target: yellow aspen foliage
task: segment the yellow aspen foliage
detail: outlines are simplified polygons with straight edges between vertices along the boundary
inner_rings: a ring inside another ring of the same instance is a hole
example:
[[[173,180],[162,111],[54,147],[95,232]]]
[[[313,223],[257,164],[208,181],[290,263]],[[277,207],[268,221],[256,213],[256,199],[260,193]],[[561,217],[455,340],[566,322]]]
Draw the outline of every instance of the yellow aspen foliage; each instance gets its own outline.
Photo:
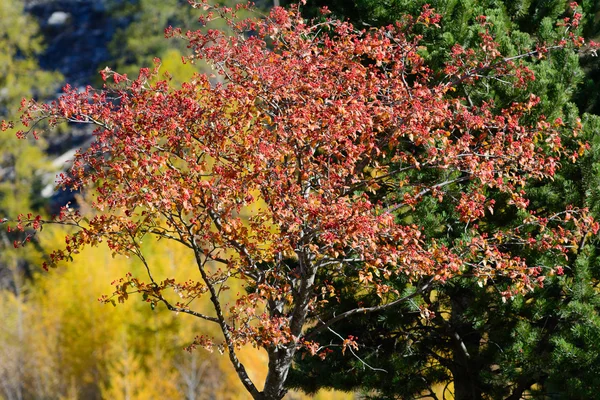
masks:
[[[86,249],[75,257],[73,264],[49,273],[41,272],[35,275],[33,284],[24,285],[20,295],[5,291],[0,293],[0,368],[0,398],[11,398],[20,391],[35,398],[58,399],[155,399],[159,398],[201,400],[214,398],[232,400],[245,398],[246,394],[225,354],[220,354],[217,347],[212,353],[200,348],[190,351],[184,350],[197,335],[215,334],[186,314],[175,314],[161,307],[152,308],[144,301],[120,303],[114,308],[98,301],[98,297],[111,292],[110,282],[113,277],[142,268],[135,260],[122,257],[113,258],[102,247]],[[154,271],[160,279],[181,279],[187,265],[193,268],[192,260],[175,247],[154,247],[147,242],[149,258],[154,265],[161,266]],[[264,351],[247,347],[239,353],[253,379],[265,379],[267,358]],[[49,226],[42,245],[49,246],[63,238],[66,230]],[[232,289],[221,292],[224,303],[230,302],[243,288],[232,283]],[[352,395],[320,392],[315,399],[351,399]],[[199,299],[196,309],[210,310],[206,299]],[[306,399],[311,398],[297,393],[289,393],[289,399]]]
[[[114,354],[108,369],[108,383],[101,388],[102,398],[118,400],[148,400],[160,398],[177,399],[183,398],[176,385],[176,371],[170,369],[170,365],[160,358],[153,358],[144,365],[142,356],[134,353],[125,340],[123,340],[122,348]]]

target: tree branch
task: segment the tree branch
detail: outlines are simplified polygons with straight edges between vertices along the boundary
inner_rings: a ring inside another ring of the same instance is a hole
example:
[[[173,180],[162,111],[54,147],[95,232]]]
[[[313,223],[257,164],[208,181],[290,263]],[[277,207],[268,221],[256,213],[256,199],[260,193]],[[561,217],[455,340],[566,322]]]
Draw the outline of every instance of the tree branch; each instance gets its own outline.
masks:
[[[336,316],[318,326],[304,338],[308,339],[328,328],[337,322],[341,320],[357,314],[364,314],[382,311],[395,306],[408,300],[422,293],[431,287],[433,282],[433,277],[424,285],[413,293],[398,299],[390,303],[372,307],[363,307],[350,310]]]
[[[176,312],[180,312],[192,315],[199,318],[212,322],[219,323],[219,321],[217,318],[208,316],[189,309],[178,307],[172,305],[164,298],[160,292],[157,292],[155,296],[160,301],[171,311]],[[132,251],[142,262],[152,283],[155,288],[157,285],[151,273],[151,270],[142,252],[140,251],[139,246],[133,235],[131,235],[132,238],[132,242],[136,245],[136,249]]]
[[[165,299],[161,296],[160,295],[159,300],[164,303],[167,308],[171,311],[184,313],[215,323],[219,323],[219,320],[215,317],[208,316],[189,309],[173,306]]]
[[[214,286],[211,282],[203,266],[204,264],[201,257],[201,252],[196,243],[195,239],[192,239],[192,243],[196,260],[201,276],[211,295],[210,298],[217,315],[217,319],[226,343],[230,360],[240,379],[247,391],[251,394],[253,398],[258,399],[262,398],[262,395],[248,375],[244,366],[240,361],[237,356],[233,339],[228,325],[223,314],[217,292]]]
[[[367,363],[356,354],[353,349],[351,345],[346,347],[350,351],[353,356],[357,359],[365,366],[374,371],[376,371],[388,373],[388,371],[384,369],[378,368],[373,367]],[[344,339],[341,335],[329,327],[326,328],[343,341]]]
[[[465,181],[469,179],[469,177],[462,177],[454,179],[445,181],[422,190],[414,197],[415,201],[429,192],[434,190],[451,184]],[[391,206],[383,211],[387,213],[391,213],[399,209],[405,205],[405,203],[401,203]]]

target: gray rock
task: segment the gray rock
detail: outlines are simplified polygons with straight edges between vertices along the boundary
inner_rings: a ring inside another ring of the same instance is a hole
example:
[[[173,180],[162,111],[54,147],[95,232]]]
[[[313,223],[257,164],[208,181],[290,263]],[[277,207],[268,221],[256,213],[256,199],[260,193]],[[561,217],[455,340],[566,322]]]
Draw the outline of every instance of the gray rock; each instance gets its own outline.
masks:
[[[69,20],[70,14],[63,11],[54,11],[50,16],[47,21],[47,24],[51,26],[59,26],[63,25]]]

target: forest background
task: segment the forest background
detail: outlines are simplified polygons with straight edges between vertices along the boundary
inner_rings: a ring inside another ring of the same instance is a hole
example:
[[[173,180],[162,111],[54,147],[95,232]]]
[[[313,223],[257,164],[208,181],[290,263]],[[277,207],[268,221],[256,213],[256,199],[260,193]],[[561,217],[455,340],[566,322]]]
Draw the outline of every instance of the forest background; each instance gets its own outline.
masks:
[[[191,320],[141,302],[129,302],[113,309],[96,301],[100,296],[112,292],[110,282],[125,271],[136,271],[142,266],[124,258],[113,259],[104,247],[87,250],[66,267],[47,273],[39,269],[46,250],[60,245],[65,233],[57,229],[45,233],[26,253],[12,249],[13,236],[2,230],[0,314],[0,395],[7,399],[47,398],[51,399],[242,398],[246,395],[224,356],[202,350],[184,351],[197,334],[211,334]],[[308,374],[296,374],[292,384],[314,392],[322,386],[392,397],[412,398],[428,390],[439,391],[437,384],[457,378],[445,364],[433,365],[430,351],[451,363],[460,355],[448,337],[458,332],[477,339],[468,343],[474,370],[492,372],[473,379],[471,385],[486,386],[488,395],[508,398],[517,386],[524,387],[521,394],[537,383],[540,396],[562,393],[555,383],[560,379],[572,383],[571,392],[584,399],[600,386],[594,368],[600,356],[595,346],[600,336],[599,304],[595,298],[598,270],[595,239],[590,239],[578,254],[565,278],[548,285],[545,292],[504,305],[459,278],[438,295],[432,308],[441,311],[459,307],[461,317],[447,321],[431,321],[409,340],[422,346],[397,350],[398,339],[415,327],[414,310],[405,310],[409,320],[381,314],[361,322],[365,329],[363,353],[370,364],[392,370],[397,382],[390,393],[378,393],[390,376],[374,373],[350,355],[298,365]],[[32,2],[9,0],[0,4],[0,113],[3,119],[15,118],[22,97],[52,98],[64,81],[51,64],[52,55],[43,51],[49,40],[76,28],[78,22],[69,13],[43,13],[36,18],[24,11],[37,5]],[[197,29],[195,11],[183,1],[136,0],[128,1],[106,0],[95,10],[113,23],[105,58],[87,69],[94,72],[106,66],[131,75],[158,56],[175,81],[183,81],[200,67],[179,62],[187,50],[182,42],[164,39],[163,30],[169,25]],[[47,192],[53,176],[64,166],[73,145],[85,145],[90,133],[65,127],[43,141],[18,141],[10,131],[0,135],[0,219],[26,211],[49,214],[70,199],[85,209],[86,198],[65,199],[64,194]],[[498,37],[510,31],[523,41],[552,35],[552,23],[566,13],[568,2],[523,2],[509,7],[500,2],[438,1],[433,4],[449,21],[440,36],[429,38],[429,57],[434,60],[455,43],[472,41],[476,15],[483,14],[492,17]],[[597,113],[596,59],[570,55],[539,66],[534,91],[542,97],[542,106],[548,115],[562,111],[574,118],[582,111]],[[540,207],[559,208],[566,203],[588,205],[597,213],[597,120],[591,115],[584,117],[586,137],[593,149],[549,185],[538,188]],[[417,14],[423,2],[395,1],[385,6],[369,1],[307,3],[306,12],[315,14],[319,6],[328,5],[340,18],[349,18],[359,26],[384,25],[407,13]],[[156,273],[182,280],[187,279],[183,266],[192,262],[169,247],[149,248],[148,253],[161,268]],[[593,38],[597,33],[596,2],[584,2],[583,36]],[[242,356],[254,377],[264,374],[265,356],[249,348]],[[68,77],[73,73],[78,84],[99,83],[97,75],[73,72],[73,62],[60,70]],[[482,339],[501,324],[506,328],[493,346],[481,347]],[[405,354],[409,351],[422,355],[413,362],[387,358],[381,354]],[[507,374],[491,373],[506,360],[514,361]],[[351,398],[355,395],[321,392],[318,398]],[[432,216],[429,208],[430,228],[433,232],[444,222]],[[427,385],[406,385],[418,375]],[[387,330],[384,336],[371,334],[383,325]],[[329,375],[333,361],[341,375]],[[519,380],[520,376],[535,376],[534,382]],[[371,351],[382,346],[392,346],[388,351]],[[301,394],[291,393],[289,398],[302,398]],[[266,10],[273,4],[257,4]],[[500,347],[502,355],[490,351]]]

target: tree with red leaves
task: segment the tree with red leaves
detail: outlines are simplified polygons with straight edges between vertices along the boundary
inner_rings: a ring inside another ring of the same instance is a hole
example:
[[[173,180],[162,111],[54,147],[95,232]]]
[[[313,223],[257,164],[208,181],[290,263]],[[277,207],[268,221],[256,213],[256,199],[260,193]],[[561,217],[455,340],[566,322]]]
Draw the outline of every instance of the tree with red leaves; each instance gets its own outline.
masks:
[[[443,71],[431,71],[420,54],[418,28],[436,26],[440,17],[426,7],[418,18],[406,18],[393,26],[360,31],[348,23],[325,18],[307,23],[296,6],[288,10],[276,6],[266,18],[236,20],[236,10],[211,6],[204,2],[191,2],[207,12],[201,20],[208,25],[213,18],[226,18],[236,35],[213,30],[185,33],[170,29],[167,34],[186,38],[194,54],[187,61],[207,60],[224,83],[214,83],[209,76],[199,75],[176,89],[155,70],[142,69],[135,81],[108,69],[102,72],[107,84],[102,90],[65,88],[65,94],[51,104],[24,101],[22,123],[29,128],[45,120],[51,127],[62,121],[96,125],[94,144],[76,155],[70,173],[60,178],[62,188],[91,191],[95,212],[88,218],[67,207],[53,222],[30,216],[20,216],[17,227],[38,229],[47,222],[75,226],[76,232],[66,237],[66,248],[52,252],[50,266],[67,259],[84,247],[106,242],[115,254],[136,255],[147,269],[147,278],[128,275],[115,282],[115,293],[103,301],[124,301],[133,293],[140,293],[146,301],[217,324],[223,336],[219,344],[215,338],[197,337],[194,345],[224,348],[244,387],[255,399],[280,399],[286,394],[286,379],[296,352],[302,348],[324,358],[331,350],[305,336],[308,320],[320,321],[316,330],[333,329],[335,323],[357,313],[370,313],[393,307],[459,274],[470,274],[482,281],[496,280],[504,299],[541,286],[546,272],[560,273],[560,265],[530,265],[513,250],[527,248],[566,256],[576,242],[599,227],[585,210],[572,208],[547,216],[529,209],[523,188],[537,180],[551,179],[562,163],[580,154],[566,154],[563,139],[577,134],[579,127],[567,128],[562,122],[530,117],[539,100],[533,93],[529,99],[498,111],[492,101],[474,104],[456,94],[455,87],[498,78],[523,88],[535,76],[520,61],[566,46],[584,49],[582,41],[566,30],[563,42],[542,46],[510,59],[503,57],[482,18],[481,44],[472,50],[456,45]],[[413,207],[427,198],[451,202],[460,215],[464,235],[449,243],[425,236],[418,220],[409,223],[395,219],[395,211]],[[150,237],[172,241],[194,254],[198,273],[187,281],[155,280],[140,243]],[[377,294],[382,300],[379,306],[342,309],[332,317],[322,311],[338,295],[330,283],[342,274],[350,283]],[[478,221],[496,208],[494,196],[501,192],[508,200],[505,204],[525,216],[520,229],[498,229],[491,233],[479,227]],[[262,390],[251,380],[236,353],[246,343],[265,349],[269,357],[268,374]],[[231,279],[243,280],[248,290],[232,304],[223,304],[221,293]],[[215,312],[209,315],[193,310],[190,299],[208,296]],[[401,294],[388,282],[399,275],[411,280],[413,291]],[[360,338],[340,337],[342,351],[356,349]],[[459,196],[448,194],[455,187],[463,188]],[[249,218],[242,217],[242,211],[251,209]],[[181,300],[170,301],[172,290]],[[391,187],[400,195],[386,195]]]

